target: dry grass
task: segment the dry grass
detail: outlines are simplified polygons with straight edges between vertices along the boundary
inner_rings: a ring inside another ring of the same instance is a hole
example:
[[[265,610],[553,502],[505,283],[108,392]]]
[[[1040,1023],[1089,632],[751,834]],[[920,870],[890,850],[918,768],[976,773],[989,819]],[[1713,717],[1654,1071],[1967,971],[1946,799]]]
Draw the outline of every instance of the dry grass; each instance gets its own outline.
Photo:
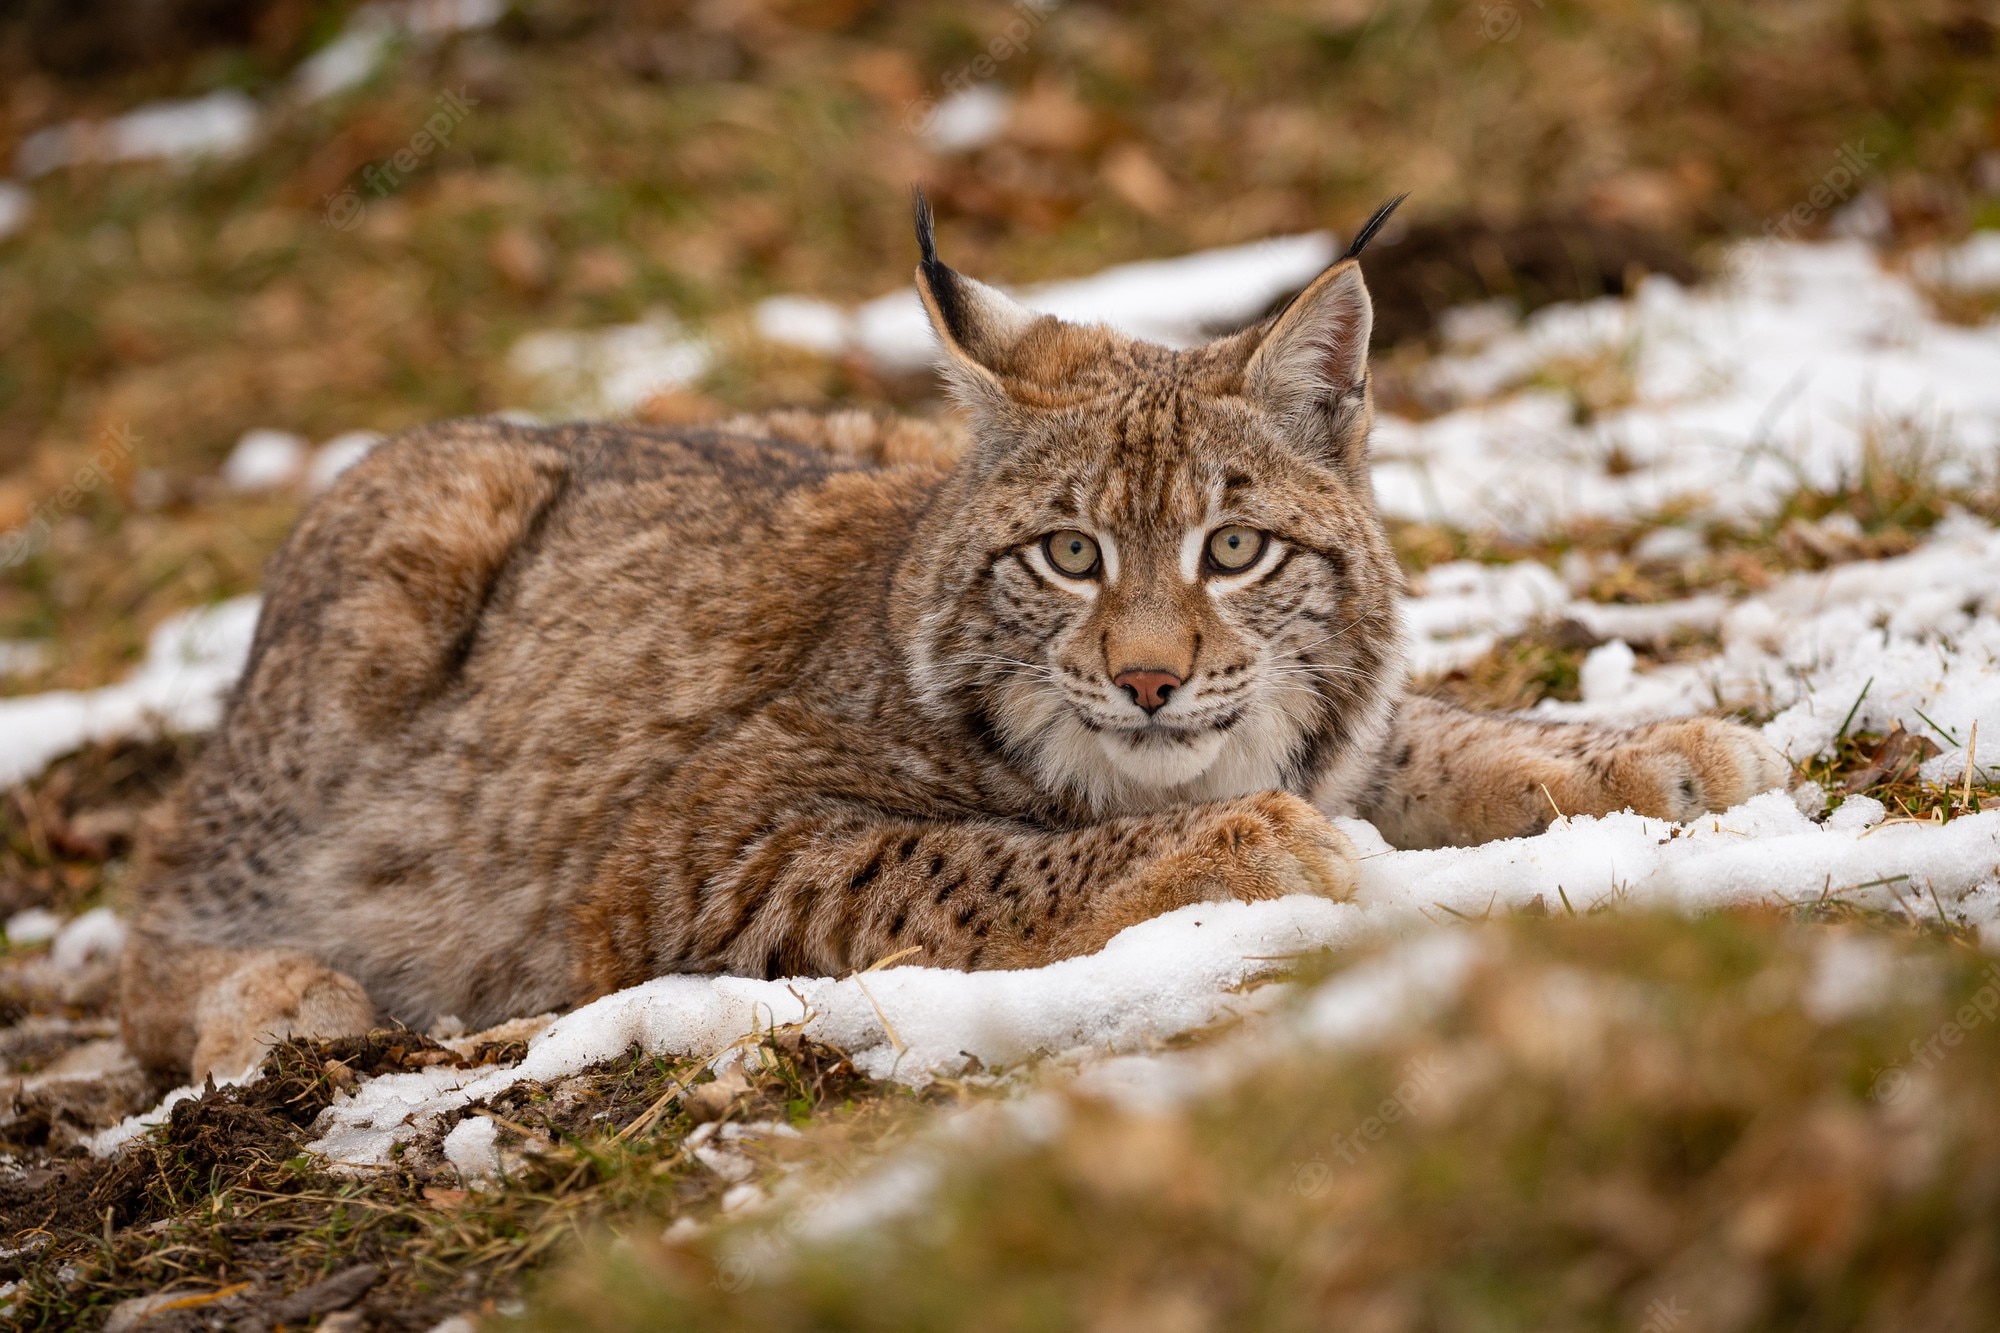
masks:
[[[526,1275],[568,1251],[578,1237],[609,1224],[661,1227],[674,1218],[711,1218],[728,1184],[686,1150],[697,1120],[778,1121],[806,1129],[805,1138],[751,1150],[761,1179],[777,1176],[795,1160],[872,1150],[906,1132],[917,1097],[858,1075],[839,1053],[780,1029],[749,1050],[750,1077],[726,1096],[703,1096],[712,1083],[699,1062],[631,1055],[551,1087],[520,1085],[477,1109],[497,1120],[509,1175],[489,1188],[468,1188],[438,1154],[435,1136],[419,1136],[390,1171],[344,1174],[302,1151],[315,1115],[358,1076],[400,1072],[458,1058],[417,1035],[394,1032],[330,1043],[292,1042],[273,1053],[255,1085],[216,1090],[176,1108],[167,1126],[114,1160],[54,1156],[28,1171],[0,1172],[0,1210],[9,1218],[0,1280],[17,1279],[8,1326],[47,1331],[93,1326],[120,1300],[168,1290],[216,1303],[147,1321],[148,1329],[193,1328],[218,1313],[234,1326],[291,1322],[350,1306],[377,1330],[422,1330],[449,1314],[511,1305]],[[488,1059],[519,1059],[516,1049],[485,1052]]]
[[[2000,1147],[1984,1126],[2000,1073],[2000,981],[1983,956],[1939,936],[1843,933],[1845,948],[1877,948],[1888,984],[1876,1001],[1842,1012],[1810,1000],[1832,932],[1772,914],[1685,921],[1614,913],[1479,927],[1487,951],[1458,1000],[1358,1051],[1292,1050],[1181,1106],[1150,1112],[1071,1096],[1044,1136],[974,1140],[951,1158],[925,1207],[879,1227],[804,1246],[779,1240],[785,1263],[746,1267],[739,1256],[760,1252],[756,1225],[677,1246],[632,1231],[622,1246],[598,1246],[544,1293],[526,1324],[534,1329],[1246,1328],[1820,1329],[1985,1328],[2000,1318]]]

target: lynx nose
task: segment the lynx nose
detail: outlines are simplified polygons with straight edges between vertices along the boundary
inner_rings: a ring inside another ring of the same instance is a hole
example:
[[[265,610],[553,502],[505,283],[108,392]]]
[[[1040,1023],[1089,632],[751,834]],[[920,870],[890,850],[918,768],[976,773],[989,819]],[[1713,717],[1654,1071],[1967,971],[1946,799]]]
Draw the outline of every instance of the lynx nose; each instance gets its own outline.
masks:
[[[1181,678],[1170,671],[1158,669],[1128,669],[1113,677],[1114,684],[1124,690],[1149,716],[1163,707],[1175,689],[1182,684]]]

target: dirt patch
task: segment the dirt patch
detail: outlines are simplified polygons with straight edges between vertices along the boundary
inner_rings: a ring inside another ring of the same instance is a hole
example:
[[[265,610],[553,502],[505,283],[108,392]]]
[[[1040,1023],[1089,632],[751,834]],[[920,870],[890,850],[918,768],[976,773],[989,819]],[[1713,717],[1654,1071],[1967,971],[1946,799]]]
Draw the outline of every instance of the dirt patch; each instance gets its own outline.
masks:
[[[35,779],[0,794],[0,919],[32,906],[71,911],[98,893],[132,850],[143,815],[171,789],[199,746],[197,741],[183,736],[142,740],[127,739],[93,744],[56,760]]]
[[[498,1121],[507,1177],[497,1189],[462,1180],[439,1151],[446,1125],[410,1141],[388,1170],[336,1171],[304,1151],[322,1111],[361,1079],[449,1064],[462,1067],[519,1055],[519,1042],[471,1042],[463,1054],[417,1033],[387,1031],[332,1042],[289,1041],[269,1056],[255,1084],[205,1091],[173,1108],[164,1125],[109,1161],[44,1149],[0,1165],[0,1282],[17,1280],[15,1319],[29,1329],[66,1329],[142,1320],[146,1330],[303,1326],[337,1309],[353,1310],[368,1329],[422,1330],[450,1314],[495,1308],[578,1236],[631,1214],[710,1217],[732,1182],[690,1151],[689,1132],[711,1121],[771,1121],[803,1127],[831,1120],[847,1134],[872,1111],[910,1102],[908,1091],[868,1079],[839,1051],[782,1031],[746,1053],[741,1072],[718,1082],[699,1064],[634,1052],[553,1084],[521,1083],[472,1111]],[[735,1142],[730,1150],[758,1171],[780,1171],[787,1140],[773,1150]]]

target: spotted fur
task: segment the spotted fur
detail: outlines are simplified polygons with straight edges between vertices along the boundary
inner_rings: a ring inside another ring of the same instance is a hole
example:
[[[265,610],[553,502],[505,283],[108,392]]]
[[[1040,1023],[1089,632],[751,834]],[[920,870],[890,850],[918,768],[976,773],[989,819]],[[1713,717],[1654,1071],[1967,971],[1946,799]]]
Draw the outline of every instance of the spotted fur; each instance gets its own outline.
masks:
[[[1029,966],[1095,950],[1123,927],[1191,901],[1353,891],[1353,851],[1325,814],[1361,812],[1406,846],[1530,833],[1551,815],[1623,808],[1677,816],[1733,803],[1783,774],[1752,734],[1719,722],[1680,723],[1637,736],[1461,714],[1405,695],[1398,573],[1367,483],[1369,301],[1355,256],[1346,256],[1270,323],[1197,349],[1173,350],[1032,314],[938,261],[925,216],[919,283],[970,426],[964,439],[914,425],[782,414],[701,430],[458,422],[414,432],[380,448],[313,507],[273,564],[252,656],[220,729],[150,836],[125,974],[125,1032],[150,1063],[232,1073],[283,1032],[330,1034],[390,1018],[423,1027],[448,1014],[470,1024],[566,1006],[661,973],[840,974],[892,956],[953,968]],[[1234,571],[1210,563],[1209,537],[1228,524],[1265,534],[1255,562]],[[1102,558],[1089,578],[1054,568],[1044,537],[1086,532]],[[1119,676],[1177,682],[1153,712]]]

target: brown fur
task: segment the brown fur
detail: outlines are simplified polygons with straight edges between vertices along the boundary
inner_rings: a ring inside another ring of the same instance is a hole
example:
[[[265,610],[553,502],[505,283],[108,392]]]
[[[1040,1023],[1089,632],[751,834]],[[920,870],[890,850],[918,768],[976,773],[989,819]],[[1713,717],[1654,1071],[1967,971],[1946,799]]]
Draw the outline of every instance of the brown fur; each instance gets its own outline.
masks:
[[[385,444],[314,507],[274,562],[251,660],[221,728],[151,840],[123,992],[127,1040],[149,1062],[229,1074],[282,1033],[361,1027],[380,1014],[420,1026],[449,1014],[473,1025],[565,1005],[666,972],[840,973],[916,948],[912,961],[963,968],[1034,965],[1096,949],[1126,925],[1196,900],[1353,891],[1352,849],[1321,812],[1361,812],[1406,846],[1532,833],[1553,815],[1625,808],[1678,817],[1728,805],[1780,779],[1784,769],[1750,732],[1719,722],[1670,723],[1635,735],[1474,716],[1403,696],[1398,574],[1368,487],[1367,293],[1350,258],[1269,324],[1185,353],[1033,316],[936,262],[927,245],[919,280],[972,424],[968,443],[941,428],[784,414],[698,431],[448,423]],[[1238,575],[1208,566],[1205,537],[1229,523],[1271,534],[1257,565]],[[1094,533],[1105,555],[1093,579],[1059,577],[1040,539],[1069,528]],[[1142,667],[1183,682],[1154,717],[1113,680]]]

